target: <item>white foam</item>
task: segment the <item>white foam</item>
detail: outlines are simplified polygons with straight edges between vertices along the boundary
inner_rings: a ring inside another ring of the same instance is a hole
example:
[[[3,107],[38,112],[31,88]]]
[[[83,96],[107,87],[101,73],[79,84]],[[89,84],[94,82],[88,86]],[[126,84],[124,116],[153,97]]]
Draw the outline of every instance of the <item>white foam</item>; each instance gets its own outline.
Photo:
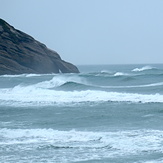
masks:
[[[0,145],[23,144],[29,144],[34,143],[39,145],[42,144],[45,146],[50,145],[60,147],[67,147],[74,148],[75,151],[83,149],[87,149],[86,152],[93,152],[92,154],[95,154],[100,156],[102,155],[97,153],[102,150],[105,153],[101,154],[106,156],[106,157],[117,154],[117,155],[136,154],[145,151],[152,151],[163,152],[163,131],[157,130],[134,130],[126,131],[104,132],[79,131],[72,130],[68,131],[61,131],[50,129],[0,129],[0,134],[1,140]],[[108,149],[112,149],[109,155],[108,153]]]
[[[141,68],[136,68],[131,71],[135,72],[141,72],[142,71],[154,69],[154,67],[149,66],[145,66]]]
[[[74,91],[63,91],[48,89],[46,89],[46,87],[51,88],[49,87],[54,86],[54,83],[48,85],[44,85],[45,83],[39,87],[38,85],[29,86],[23,87],[25,86],[17,86],[12,89],[10,88],[4,89],[0,89],[0,101],[1,101],[0,105],[11,105],[15,106],[20,105],[27,105],[25,106],[32,105],[47,105],[60,104],[69,103],[90,102],[96,102],[96,103],[100,102],[105,101],[130,102],[138,102],[147,103],[154,102],[163,103],[163,95],[157,94],[148,94],[128,93],[110,92],[94,90]],[[41,88],[41,86],[43,87],[45,88]]]
[[[99,87],[101,87],[101,88],[144,88],[144,87],[156,87],[156,86],[163,86],[163,82],[159,82],[159,83],[145,84],[145,85],[130,85],[130,86],[99,86]],[[97,86],[95,85],[95,86]],[[97,87],[98,87],[98,86]]]
[[[25,77],[34,77],[43,76],[43,74],[27,74],[26,75]],[[50,75],[48,74],[44,74],[45,75]]]
[[[55,74],[21,74],[17,75],[0,75],[0,77],[3,77],[8,78],[8,77],[12,78],[16,78],[21,77],[19,78],[28,77],[33,77],[44,76],[53,75],[57,75]]]
[[[163,84],[163,82],[158,82],[160,83],[154,83],[146,85],[143,86],[145,87],[149,87],[158,86],[162,86]]]
[[[32,85],[36,88],[53,88],[58,87],[68,82],[72,82],[79,83],[83,84],[83,83],[87,84],[87,82],[84,78],[76,76],[56,76],[58,75],[54,76],[51,80],[41,82],[34,85]]]
[[[129,74],[121,72],[117,72],[113,75],[116,76],[128,76]]]
[[[101,70],[101,73],[109,73],[107,74],[113,73],[111,71],[107,70]]]
[[[25,74],[21,74],[19,75],[1,75],[0,77],[4,77],[8,78],[9,77],[14,78],[21,77],[25,77],[27,75]]]
[[[14,161],[15,156],[11,158],[12,162],[19,162],[21,155],[19,154],[27,151],[47,151],[46,152],[47,157],[47,162],[60,162],[65,163],[72,162],[93,160],[97,159],[101,160],[109,158],[114,159],[120,159],[130,156],[130,157],[142,154],[143,156],[145,151],[147,154],[163,153],[163,131],[155,130],[132,130],[126,131],[104,132],[82,131],[69,130],[71,131],[61,131],[50,129],[0,129],[0,139],[1,137],[0,145],[2,150],[6,148],[6,151],[12,151],[12,153],[18,153],[17,157]],[[41,152],[39,156],[39,160],[41,162],[45,162],[40,160],[46,157]],[[1,162],[6,162],[4,155],[0,156]],[[28,152],[26,154],[27,158],[25,161],[29,160]],[[31,158],[33,163],[34,158],[33,154]],[[48,152],[52,150],[54,152]]]
[[[155,159],[148,161],[142,161],[140,162],[141,161],[135,162],[133,163],[163,163],[163,158],[160,159]]]

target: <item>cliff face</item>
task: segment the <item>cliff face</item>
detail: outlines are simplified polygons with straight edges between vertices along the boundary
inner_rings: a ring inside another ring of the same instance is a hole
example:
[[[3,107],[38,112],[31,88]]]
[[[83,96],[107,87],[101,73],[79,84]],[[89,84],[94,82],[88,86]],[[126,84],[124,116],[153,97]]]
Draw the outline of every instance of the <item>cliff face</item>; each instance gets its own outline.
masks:
[[[77,67],[72,64],[62,60],[58,53],[49,49],[43,44],[36,40],[30,36],[18,30],[11,26],[7,23],[4,20],[0,19],[0,75],[7,74],[13,74],[34,73],[60,73],[58,72],[67,73],[78,73],[79,71]]]

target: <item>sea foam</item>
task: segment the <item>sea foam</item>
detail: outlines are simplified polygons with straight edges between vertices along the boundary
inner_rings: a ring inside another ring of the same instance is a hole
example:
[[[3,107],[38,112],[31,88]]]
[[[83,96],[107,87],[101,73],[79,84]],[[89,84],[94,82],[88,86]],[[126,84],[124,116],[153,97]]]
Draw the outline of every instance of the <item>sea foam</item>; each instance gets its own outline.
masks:
[[[155,67],[149,66],[145,66],[141,68],[136,68],[131,71],[135,72],[139,72],[147,70],[155,69]]]
[[[144,85],[128,85],[128,86],[99,86],[99,87],[101,87],[101,88],[145,88],[145,87],[157,87],[157,86],[163,86],[163,82],[159,82],[159,83],[144,84]],[[95,84],[94,86],[96,86]],[[97,87],[98,87],[98,86]]]
[[[87,84],[87,82],[84,78],[77,76],[55,76],[50,80],[45,81],[35,84],[34,87],[37,88],[53,88],[58,87],[65,84],[66,83],[71,82],[80,83],[78,84],[83,84],[83,83]]]
[[[93,90],[73,91],[66,91],[56,90],[38,87],[38,85],[26,86],[20,86],[20,85],[13,88],[0,89],[0,101],[1,101],[0,105],[14,105],[12,106],[22,105],[26,106],[31,105],[47,105],[60,104],[69,103],[90,102],[96,102],[94,103],[111,101],[116,102],[133,102],[138,103],[136,102],[149,103],[163,103],[163,95],[157,94],[145,94],[131,93],[111,92],[97,90]],[[51,86],[44,86],[49,88]]]
[[[117,72],[113,75],[116,76],[128,76],[129,74],[121,72]]]
[[[111,150],[109,155],[119,154],[117,155],[136,154],[145,151],[157,150],[159,152],[163,152],[163,148],[162,144],[163,140],[163,131],[157,130],[133,130],[125,131],[103,132],[81,131],[72,130],[68,131],[62,131],[50,129],[0,129],[0,136],[2,139],[0,143],[1,146],[6,145],[19,144],[17,145],[24,144],[29,144],[32,149],[34,144],[39,148],[47,147],[48,146],[54,149],[59,148],[70,148],[75,150],[76,152],[82,149],[87,149],[86,151],[92,152],[97,155],[100,150],[103,150],[108,157],[108,150]]]

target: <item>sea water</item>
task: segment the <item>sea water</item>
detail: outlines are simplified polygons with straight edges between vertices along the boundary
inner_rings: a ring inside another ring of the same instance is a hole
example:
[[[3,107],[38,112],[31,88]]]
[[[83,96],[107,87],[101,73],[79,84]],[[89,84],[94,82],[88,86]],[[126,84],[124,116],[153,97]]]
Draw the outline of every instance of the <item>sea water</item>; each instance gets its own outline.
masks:
[[[77,66],[80,70],[80,74],[33,74],[11,75],[4,75],[0,76],[0,163],[84,163],[163,163],[163,65],[94,65],[92,66]]]

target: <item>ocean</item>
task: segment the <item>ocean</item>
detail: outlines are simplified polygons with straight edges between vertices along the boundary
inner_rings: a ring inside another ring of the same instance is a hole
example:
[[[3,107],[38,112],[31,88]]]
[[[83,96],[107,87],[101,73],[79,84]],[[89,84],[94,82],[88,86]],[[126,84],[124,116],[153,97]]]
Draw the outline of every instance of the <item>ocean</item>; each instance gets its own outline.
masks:
[[[11,75],[0,75],[0,162],[3,163],[163,163],[163,64],[158,64],[154,65],[151,64],[147,65],[86,65],[78,66],[80,74],[33,74]]]

